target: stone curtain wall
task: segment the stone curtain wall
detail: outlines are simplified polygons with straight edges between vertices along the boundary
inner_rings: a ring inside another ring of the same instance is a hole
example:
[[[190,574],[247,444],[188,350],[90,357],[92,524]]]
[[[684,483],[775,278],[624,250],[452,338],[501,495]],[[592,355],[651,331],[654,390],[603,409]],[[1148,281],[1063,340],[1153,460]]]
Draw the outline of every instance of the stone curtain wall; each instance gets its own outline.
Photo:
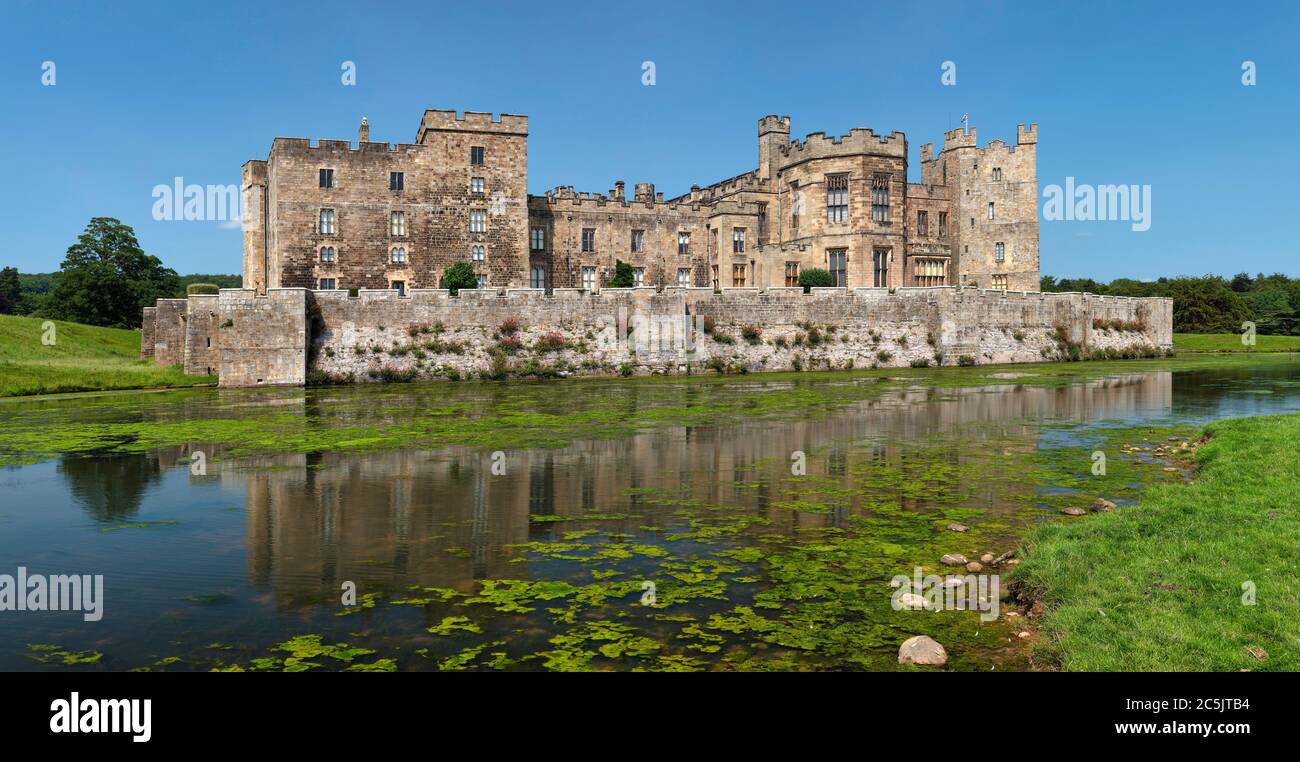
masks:
[[[1120,354],[1167,350],[1172,346],[1171,306],[1168,300],[1114,298],[1080,294],[1045,294],[952,289],[817,289],[806,295],[799,289],[669,289],[662,292],[646,289],[606,289],[597,293],[557,288],[553,296],[524,288],[505,292],[467,291],[455,298],[440,290],[420,290],[403,299],[390,291],[365,291],[353,299],[340,292],[313,292],[311,370],[335,382],[512,375],[543,376],[799,370],[908,366],[921,360],[955,366],[964,354],[978,364],[1028,362],[1068,358],[1070,341],[1084,353],[1109,348]],[[1093,320],[1114,321],[1095,329]]]
[[[145,335],[153,332],[155,363],[185,364],[188,374],[219,368],[221,386],[294,385],[303,383],[589,375],[806,370],[1027,362],[1147,355],[1172,348],[1172,301],[1070,293],[1007,292],[945,287],[888,290],[827,288],[804,294],[800,288],[743,289],[606,289],[596,293],[574,289],[485,291],[468,290],[455,297],[442,290],[414,290],[406,298],[388,290],[362,290],[356,298],[342,291],[271,289],[265,297],[250,289],[222,289],[219,297],[195,296],[185,300],[160,300],[154,316],[146,311]]]

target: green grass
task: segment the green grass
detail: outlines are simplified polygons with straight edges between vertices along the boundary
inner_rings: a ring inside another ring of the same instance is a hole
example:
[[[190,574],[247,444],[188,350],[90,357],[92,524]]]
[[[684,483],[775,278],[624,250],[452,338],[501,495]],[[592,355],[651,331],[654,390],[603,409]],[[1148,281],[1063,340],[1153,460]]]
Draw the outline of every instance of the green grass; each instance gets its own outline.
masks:
[[[43,319],[0,315],[0,397],[72,392],[163,387],[215,383],[215,376],[185,376],[179,366],[161,367],[139,359],[141,333],[137,330],[103,328],[55,320],[55,343],[47,346],[42,340],[46,333]]]
[[[1243,346],[1241,334],[1231,333],[1227,334],[1174,334],[1175,350],[1181,352],[1289,352],[1300,351],[1300,336],[1256,336],[1256,343],[1254,347]]]
[[[1038,656],[1068,671],[1182,671],[1293,670],[1300,662],[1300,513],[1300,415],[1224,420],[1207,428],[1212,438],[1195,456],[1201,469],[1193,483],[1151,487],[1138,505],[1108,513],[1052,522],[1035,530],[1025,542],[1025,560],[1014,576],[1030,595],[1046,605]],[[1255,588],[1256,605],[1245,605],[1243,586]]]

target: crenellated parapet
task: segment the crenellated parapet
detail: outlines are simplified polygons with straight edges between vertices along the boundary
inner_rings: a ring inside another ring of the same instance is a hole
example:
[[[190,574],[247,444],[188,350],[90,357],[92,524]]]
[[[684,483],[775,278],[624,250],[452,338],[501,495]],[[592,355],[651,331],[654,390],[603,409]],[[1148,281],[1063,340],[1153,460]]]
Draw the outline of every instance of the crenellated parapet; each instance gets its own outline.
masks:
[[[528,116],[503,113],[496,117],[491,112],[480,112],[466,111],[462,116],[454,110],[427,109],[424,113],[417,134],[417,143],[425,143],[426,135],[431,132],[469,132],[526,137],[528,133]]]
[[[790,162],[803,161],[811,159],[835,157],[854,154],[863,154],[902,158],[906,158],[906,138],[904,133],[895,131],[888,135],[877,136],[870,128],[853,128],[848,135],[836,137],[828,136],[821,132],[809,133],[802,142],[797,140],[791,143],[782,150],[782,155]]]

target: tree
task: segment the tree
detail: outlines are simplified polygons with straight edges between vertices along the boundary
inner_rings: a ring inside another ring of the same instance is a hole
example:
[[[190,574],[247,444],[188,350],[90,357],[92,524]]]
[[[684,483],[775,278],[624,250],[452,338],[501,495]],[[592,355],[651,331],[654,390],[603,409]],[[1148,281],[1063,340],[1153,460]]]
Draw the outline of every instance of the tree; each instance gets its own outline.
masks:
[[[45,307],[50,317],[99,326],[134,327],[140,324],[143,308],[154,304],[157,299],[177,296],[180,288],[176,272],[163,266],[161,260],[144,252],[140,247],[132,228],[113,218],[97,217],[91,220],[76,242],[68,249],[55,286]]]
[[[635,286],[635,279],[633,267],[629,264],[617,259],[615,269],[615,273],[609,283],[609,288],[629,288]]]
[[[810,268],[801,271],[798,280],[798,285],[802,287],[807,294],[812,287],[831,287],[835,285],[835,279],[828,270],[820,268]]]
[[[1241,296],[1231,290],[1222,278],[1207,276],[1199,278],[1177,278],[1168,282],[1168,296],[1173,297],[1173,327],[1175,333],[1235,333],[1240,331],[1242,322],[1252,319],[1249,308]]]
[[[21,289],[17,269],[13,267],[5,267],[0,272],[0,314],[13,314],[17,312],[21,293]]]
[[[471,264],[467,262],[458,262],[446,270],[442,276],[439,284],[440,288],[449,290],[452,295],[457,294],[460,289],[475,289],[478,285],[478,280]]]

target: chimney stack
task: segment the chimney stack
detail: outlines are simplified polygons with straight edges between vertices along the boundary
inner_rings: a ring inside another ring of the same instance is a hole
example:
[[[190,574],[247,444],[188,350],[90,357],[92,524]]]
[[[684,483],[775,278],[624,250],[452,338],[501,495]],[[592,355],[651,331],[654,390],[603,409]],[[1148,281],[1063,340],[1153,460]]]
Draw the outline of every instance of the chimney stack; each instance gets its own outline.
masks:
[[[367,118],[363,116],[360,125],[358,133],[358,140],[359,144],[363,144],[369,141],[369,130]]]

